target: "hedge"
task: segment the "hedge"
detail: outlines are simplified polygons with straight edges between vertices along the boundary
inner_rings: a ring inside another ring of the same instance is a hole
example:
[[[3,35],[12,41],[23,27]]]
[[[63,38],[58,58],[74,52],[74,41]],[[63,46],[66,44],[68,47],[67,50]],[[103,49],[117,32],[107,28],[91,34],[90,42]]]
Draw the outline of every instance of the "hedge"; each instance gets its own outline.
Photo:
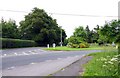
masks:
[[[26,40],[14,39],[4,38],[0,38],[0,41],[2,41],[2,46],[0,46],[0,47],[5,48],[15,48],[28,47],[32,47],[36,46],[36,42],[31,40]]]

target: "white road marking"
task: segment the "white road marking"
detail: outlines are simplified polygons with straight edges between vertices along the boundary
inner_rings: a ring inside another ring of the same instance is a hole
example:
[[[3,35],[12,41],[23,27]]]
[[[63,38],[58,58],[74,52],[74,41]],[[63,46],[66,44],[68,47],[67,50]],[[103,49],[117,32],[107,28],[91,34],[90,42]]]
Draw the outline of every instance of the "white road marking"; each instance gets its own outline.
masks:
[[[38,50],[33,50],[36,51]]]
[[[69,55],[67,58],[71,58]]]
[[[37,64],[35,63],[31,62],[33,63],[29,63],[32,64]]]
[[[30,53],[34,54],[38,54],[39,53],[33,52]]]
[[[2,55],[5,56],[7,56],[7,54]]]
[[[57,58],[59,60],[63,58]]]
[[[27,52],[31,52],[33,51],[29,51]]]
[[[79,57],[77,54],[75,57]]]
[[[25,55],[30,55],[28,53],[22,52],[24,56]]]
[[[44,62],[49,62],[53,60],[47,60]]]
[[[11,70],[15,68],[13,65],[12,67],[6,68],[9,70]]]
[[[15,53],[13,54],[17,55],[19,54]]]

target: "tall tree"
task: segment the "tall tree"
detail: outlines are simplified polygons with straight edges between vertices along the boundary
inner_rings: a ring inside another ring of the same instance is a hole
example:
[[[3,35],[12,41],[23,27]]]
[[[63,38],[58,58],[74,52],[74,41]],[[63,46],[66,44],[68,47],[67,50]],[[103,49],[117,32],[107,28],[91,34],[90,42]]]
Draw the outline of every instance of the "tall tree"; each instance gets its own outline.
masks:
[[[82,26],[78,26],[80,27],[76,28],[74,34],[73,32],[74,36],[75,37],[80,37],[82,41],[86,41],[86,31],[85,30]]]
[[[119,38],[120,34],[120,20],[116,21],[118,20],[114,20],[110,22],[105,24],[102,28],[101,26],[101,34],[105,36],[107,36],[108,40],[111,42],[120,42],[120,36]]]
[[[4,21],[4,19],[1,19],[0,26],[2,29],[2,37],[5,38],[18,38],[18,31],[17,26],[15,21],[10,19],[7,23],[7,21]]]
[[[62,28],[58,27],[58,25],[55,19],[52,19],[52,17],[48,16],[46,12],[42,9],[36,8],[35,7],[32,11],[32,12],[25,16],[25,20],[21,21],[20,24],[21,38],[24,39],[34,40],[40,45],[52,44],[53,43],[59,44],[60,40],[61,29]],[[62,33],[63,41],[66,37],[66,34],[64,30],[62,29],[63,30]]]
[[[85,30],[86,32],[86,41],[89,43],[93,42],[92,41],[92,34],[90,30],[88,25],[87,25]]]
[[[100,27],[98,24],[94,29],[94,37],[93,35],[94,39],[94,42],[98,42],[99,37],[99,33]]]

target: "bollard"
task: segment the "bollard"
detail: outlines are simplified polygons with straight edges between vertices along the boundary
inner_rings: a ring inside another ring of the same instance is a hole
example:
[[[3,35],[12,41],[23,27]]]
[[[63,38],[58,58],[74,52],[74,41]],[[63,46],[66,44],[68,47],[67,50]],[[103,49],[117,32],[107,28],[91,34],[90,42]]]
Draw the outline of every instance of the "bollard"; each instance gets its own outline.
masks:
[[[50,47],[48,43],[47,46],[48,49]]]
[[[54,49],[56,45],[54,44],[56,43],[53,43],[53,47]]]

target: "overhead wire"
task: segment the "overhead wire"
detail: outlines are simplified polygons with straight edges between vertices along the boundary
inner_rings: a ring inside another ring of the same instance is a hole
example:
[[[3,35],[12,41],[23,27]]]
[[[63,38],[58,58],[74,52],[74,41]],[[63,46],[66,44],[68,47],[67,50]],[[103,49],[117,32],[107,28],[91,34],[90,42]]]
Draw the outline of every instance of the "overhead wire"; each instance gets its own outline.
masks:
[[[114,18],[119,16],[108,16],[96,15],[85,15],[75,14],[71,14],[59,13],[51,13],[47,12],[48,14],[53,15],[61,15],[74,16],[78,16],[91,17],[111,17]],[[23,11],[11,10],[1,10],[0,8],[0,11],[13,12],[24,13],[28,13],[30,12]]]

